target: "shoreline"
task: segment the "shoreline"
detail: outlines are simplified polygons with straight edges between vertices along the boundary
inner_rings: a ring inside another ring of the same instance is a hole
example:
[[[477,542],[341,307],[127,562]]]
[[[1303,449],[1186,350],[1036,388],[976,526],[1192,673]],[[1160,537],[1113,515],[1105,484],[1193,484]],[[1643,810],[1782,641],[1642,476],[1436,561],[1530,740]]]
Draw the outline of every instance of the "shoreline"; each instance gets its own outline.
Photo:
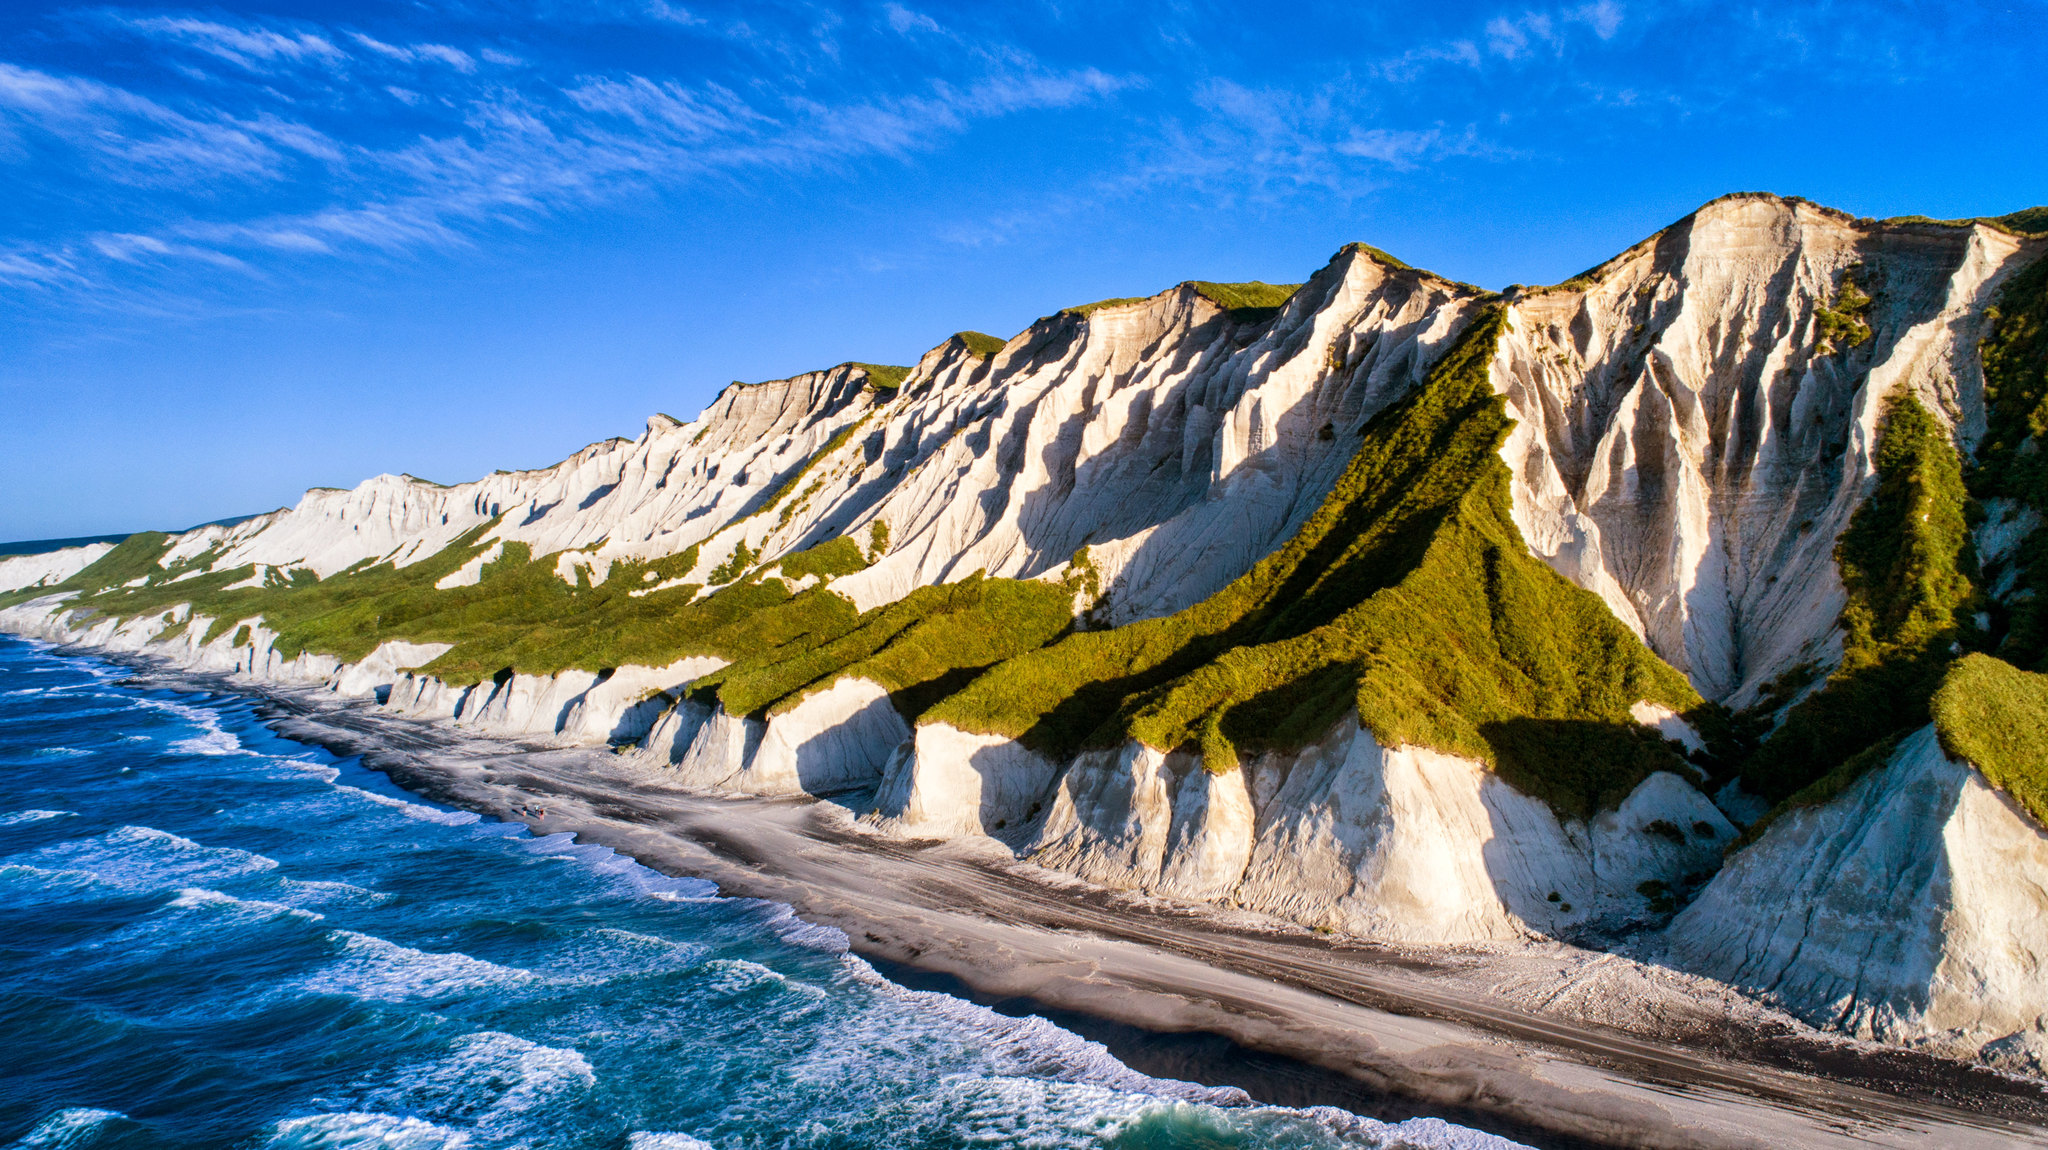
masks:
[[[182,670],[152,656],[72,650],[136,670],[149,685],[256,697],[260,715],[278,734],[352,757],[435,801],[607,846],[662,872],[715,881],[723,894],[783,902],[805,919],[844,930],[853,950],[898,981],[1018,1013],[1036,1013],[1098,1042],[1143,1073],[1237,1086],[1274,1105],[1334,1105],[1377,1118],[1438,1117],[1544,1147],[1621,1146],[1944,1145],[1944,1150],[2048,1142],[2048,1085],[1917,1052],[1821,1035],[1754,1005],[1741,1018],[1716,1002],[1651,1002],[1672,1012],[1654,1027],[1620,1027],[1518,1003],[1501,986],[1580,962],[1605,979],[1646,977],[1630,959],[1561,947],[1524,954],[1463,950],[1417,954],[1096,888],[1016,860],[993,842],[905,843],[860,831],[847,808],[830,800],[715,797],[684,791],[599,749],[529,744],[394,715],[322,692]]]

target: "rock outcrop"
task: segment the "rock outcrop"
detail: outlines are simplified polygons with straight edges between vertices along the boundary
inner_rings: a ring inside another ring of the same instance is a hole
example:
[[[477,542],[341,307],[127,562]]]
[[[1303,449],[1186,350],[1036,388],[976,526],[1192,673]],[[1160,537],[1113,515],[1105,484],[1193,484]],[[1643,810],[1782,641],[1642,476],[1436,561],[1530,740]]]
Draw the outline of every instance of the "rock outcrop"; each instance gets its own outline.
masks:
[[[1711,699],[1747,703],[1762,685],[1796,664],[1839,661],[1835,625],[1845,600],[1833,559],[1834,542],[1868,489],[1877,421],[1885,398],[1907,392],[1945,419],[1965,448],[1984,430],[1983,377],[1976,350],[1995,289],[2040,246],[1987,225],[1877,224],[1797,201],[1745,194],[1719,200],[1565,287],[1516,295],[1494,372],[1519,424],[1504,453],[1516,475],[1514,517],[1529,545],[1564,575],[1602,596],[1622,619]],[[1851,289],[1869,295],[1860,341],[1825,334],[1824,316]]]
[[[1671,964],[1757,991],[1816,1025],[1868,1038],[1987,1055],[2020,1070],[2048,1066],[2048,978],[2048,833],[1968,765],[1949,759],[1931,725],[1906,739],[1885,763],[1827,802],[1791,811],[1774,821],[1754,845],[1734,855],[1716,879],[1670,924],[1663,955]]]

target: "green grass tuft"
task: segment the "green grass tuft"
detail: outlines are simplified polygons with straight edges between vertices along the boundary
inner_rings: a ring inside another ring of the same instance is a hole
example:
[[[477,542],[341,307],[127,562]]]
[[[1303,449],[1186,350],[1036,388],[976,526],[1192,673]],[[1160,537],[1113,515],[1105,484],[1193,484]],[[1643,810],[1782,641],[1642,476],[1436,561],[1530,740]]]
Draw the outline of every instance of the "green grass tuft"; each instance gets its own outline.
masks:
[[[893,391],[898,389],[914,368],[908,366],[872,364],[853,361],[850,366],[863,370],[868,378],[868,386],[877,390]]]
[[[1995,218],[1991,222],[2011,232],[2033,236],[2048,235],[2048,205],[2036,206]]]
[[[1203,296],[1227,310],[1235,323],[1262,323],[1274,316],[1303,284],[1272,285],[1259,281],[1226,284],[1206,281],[1190,281],[1190,286]]]
[[[1856,283],[1856,274],[1861,264],[1843,270],[1833,304],[1816,307],[1817,333],[1826,354],[1861,345],[1873,336],[1867,321],[1867,314],[1874,300]]]
[[[1416,270],[1411,265],[1372,245],[1361,242],[1353,242],[1337,253],[1341,256],[1346,251],[1359,251],[1385,266],[1400,270]]]
[[[1000,665],[927,713],[927,720],[1014,737],[1056,755],[1134,737],[1157,749],[1199,748],[1211,769],[1228,770],[1249,750],[1294,748],[1316,740],[1351,708],[1384,744],[1421,744],[1478,759],[1564,812],[1583,815],[1615,801],[1652,769],[1682,767],[1677,753],[1631,720],[1630,705],[1645,697],[1684,709],[1700,701],[1680,674],[1649,652],[1601,603],[1530,555],[1509,518],[1509,475],[1497,452],[1511,424],[1487,377],[1487,361],[1505,321],[1496,309],[1469,330],[1420,390],[1374,417],[1351,464],[1317,512],[1294,538],[1216,595],[1178,614],[1104,631],[1081,632]],[[1570,744],[1569,757],[1545,750],[1549,738]]]
[[[775,564],[776,571],[789,579],[801,579],[812,574],[827,579],[864,570],[869,564],[858,543],[850,537],[840,536],[784,558]]]
[[[1062,309],[1058,315],[1085,318],[1102,309],[1144,302],[1151,297],[1117,297],[1097,301],[1090,303]]]
[[[2048,827],[2048,676],[2024,671],[2002,660],[1983,654],[1969,654],[1951,666],[1932,702],[1932,712],[1942,744],[1949,753],[1974,765],[1989,781],[2010,796],[2038,822]]]
[[[984,360],[992,357],[999,352],[1007,345],[1007,341],[978,331],[962,331],[955,334],[954,338],[960,341],[972,356]]]
[[[710,571],[707,576],[707,583],[712,586],[721,586],[730,584],[739,579],[752,567],[758,556],[742,537],[735,545],[732,551],[725,560]]]

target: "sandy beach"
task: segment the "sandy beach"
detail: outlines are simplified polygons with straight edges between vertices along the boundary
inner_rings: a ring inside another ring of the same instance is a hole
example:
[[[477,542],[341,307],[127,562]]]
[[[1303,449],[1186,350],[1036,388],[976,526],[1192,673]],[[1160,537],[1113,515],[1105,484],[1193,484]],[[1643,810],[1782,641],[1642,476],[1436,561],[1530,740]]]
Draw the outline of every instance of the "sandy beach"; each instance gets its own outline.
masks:
[[[805,920],[844,932],[852,949],[908,984],[960,994],[1008,1011],[1040,1013],[1099,1042],[1143,1072],[1244,1088],[1258,1100],[1289,1105],[1329,1104],[1386,1119],[1430,1114],[1544,1147],[2048,1146],[2048,1085],[1906,1050],[1826,1036],[1717,984],[1563,943],[1511,950],[1399,951],[1238,913],[1124,896],[1022,862],[993,840],[919,844],[874,836],[856,821],[864,795],[822,801],[726,798],[688,792],[601,749],[552,747],[479,736],[452,726],[403,718],[327,693],[179,673],[133,661],[150,683],[256,694],[278,733],[352,757],[433,800],[606,846],[665,873],[713,880],[725,894],[784,902]]]

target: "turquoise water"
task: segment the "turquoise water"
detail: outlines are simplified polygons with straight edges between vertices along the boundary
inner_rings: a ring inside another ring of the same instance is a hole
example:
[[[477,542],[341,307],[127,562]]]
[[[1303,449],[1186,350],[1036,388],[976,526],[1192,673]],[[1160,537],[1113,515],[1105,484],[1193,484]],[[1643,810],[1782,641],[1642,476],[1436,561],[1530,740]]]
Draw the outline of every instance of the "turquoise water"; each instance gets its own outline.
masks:
[[[1144,1077],[1046,1020],[1008,1017],[948,996],[899,988],[848,952],[839,932],[806,925],[776,904],[717,897],[709,884],[663,877],[608,851],[427,804],[357,764],[270,734],[240,698],[124,686],[122,669],[0,637],[0,1025],[8,1064],[0,1079],[0,1145],[87,1147],[584,1147],[677,1150],[771,1148],[1508,1146],[1433,1119],[1388,1126],[1338,1111],[1254,1107],[1240,1093]]]

